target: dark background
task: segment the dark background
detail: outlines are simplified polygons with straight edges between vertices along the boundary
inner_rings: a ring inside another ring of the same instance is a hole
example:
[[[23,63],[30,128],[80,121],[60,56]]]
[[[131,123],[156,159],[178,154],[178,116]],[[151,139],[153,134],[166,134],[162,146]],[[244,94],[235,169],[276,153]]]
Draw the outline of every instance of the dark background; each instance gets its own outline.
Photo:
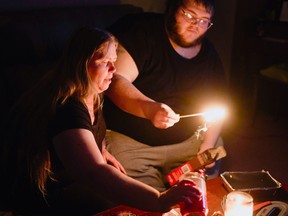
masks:
[[[255,75],[258,75],[260,69],[276,63],[288,63],[288,23],[279,21],[279,15],[283,0],[215,0],[216,4],[216,13],[213,27],[209,29],[208,36],[214,43],[224,64],[225,71],[229,82],[230,90],[235,106],[231,111],[229,121],[224,131],[224,136],[229,156],[224,163],[224,170],[237,171],[259,170],[264,169],[270,171],[272,175],[283,182],[288,183],[288,172],[287,163],[288,153],[287,149],[288,141],[287,112],[288,109],[284,109],[283,115],[277,120],[274,119],[273,100],[258,108],[261,112],[252,126],[251,121],[253,118],[252,106],[253,99],[252,94],[254,87]],[[138,6],[143,7],[144,11],[149,11],[162,12],[165,0],[128,0],[124,1],[118,0],[56,0],[1,0],[0,5],[0,12],[29,10],[31,9],[69,6],[73,7],[95,5],[113,5],[129,3]],[[270,91],[268,86],[265,93],[272,93],[272,99],[279,97],[278,94]],[[287,106],[288,98],[281,98],[284,107]]]
[[[214,26],[209,30],[208,34],[210,38],[214,43],[222,59],[234,98],[237,103],[236,109],[245,109],[245,106],[251,102],[251,93],[253,86],[255,73],[257,73],[259,69],[271,64],[286,61],[287,63],[288,55],[288,23],[278,21],[283,0],[215,0],[216,4],[216,13],[214,19]],[[143,1],[139,0],[71,0],[60,0],[56,1],[48,0],[1,0],[0,11],[12,11],[51,7],[68,6],[74,6],[72,7],[82,6],[110,4],[112,5],[129,3],[141,7],[146,11],[162,12],[164,9],[165,0],[147,0]],[[283,38],[286,42],[282,42]]]

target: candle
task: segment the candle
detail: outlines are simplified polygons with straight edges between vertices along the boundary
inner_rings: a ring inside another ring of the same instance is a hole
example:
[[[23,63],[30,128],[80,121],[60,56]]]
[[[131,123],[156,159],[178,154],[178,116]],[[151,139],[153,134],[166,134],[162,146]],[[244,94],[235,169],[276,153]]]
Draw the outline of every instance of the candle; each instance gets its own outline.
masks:
[[[245,192],[237,191],[232,191],[234,192],[230,192],[228,195],[224,197],[223,202],[224,215],[227,216],[252,216],[253,214],[253,199],[251,195]]]

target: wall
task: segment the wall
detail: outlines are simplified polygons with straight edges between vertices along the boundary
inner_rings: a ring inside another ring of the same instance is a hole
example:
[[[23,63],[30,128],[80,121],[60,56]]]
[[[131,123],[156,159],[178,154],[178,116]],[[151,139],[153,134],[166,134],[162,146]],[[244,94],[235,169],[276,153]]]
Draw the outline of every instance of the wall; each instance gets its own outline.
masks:
[[[208,32],[208,36],[214,44],[223,62],[225,71],[229,82],[231,78],[231,73],[232,49],[234,28],[236,4],[236,0],[223,0],[219,1],[215,1],[216,5],[216,12],[214,18],[214,24]],[[163,12],[165,7],[165,0],[72,0],[66,1],[44,0],[38,1],[40,0],[1,0],[0,11],[11,10],[23,10],[37,8],[61,6],[69,6],[88,5],[111,4],[130,4],[141,7],[146,11],[159,12]]]
[[[213,23],[215,24],[209,29],[208,36],[215,46],[222,60],[229,84],[231,77],[231,67],[233,40],[234,33],[235,27],[235,18],[236,4],[236,0],[223,0],[219,1],[215,0],[215,13]]]
[[[121,4],[132,4],[143,8],[145,12],[146,11],[159,12],[163,12],[165,7],[165,1],[167,0],[120,0]]]
[[[225,71],[227,75],[228,79],[230,79],[231,56],[232,44],[232,40],[234,28],[233,29],[234,23],[235,0],[223,0],[219,1],[216,1],[216,11],[214,25],[209,31],[208,37],[213,41],[215,46],[218,51],[223,62]],[[130,4],[141,7],[146,11],[159,12],[163,12],[165,7],[165,0],[72,0],[66,1],[44,0],[38,1],[40,0],[1,0],[0,11],[11,10],[21,10],[43,8],[47,7],[64,6],[92,5],[107,4]]]
[[[165,3],[165,0],[71,0],[67,1],[53,0],[12,0],[14,1],[8,0],[1,0],[0,9],[1,11],[8,10],[22,10],[34,8],[50,7],[59,6],[67,6],[88,5],[110,4],[130,4],[138,6],[143,8],[145,10],[143,11],[163,12],[164,7]]]
[[[0,7],[0,11],[13,10],[21,10],[42,8],[60,6],[68,6],[89,5],[110,4],[119,4],[119,0],[1,0]]]

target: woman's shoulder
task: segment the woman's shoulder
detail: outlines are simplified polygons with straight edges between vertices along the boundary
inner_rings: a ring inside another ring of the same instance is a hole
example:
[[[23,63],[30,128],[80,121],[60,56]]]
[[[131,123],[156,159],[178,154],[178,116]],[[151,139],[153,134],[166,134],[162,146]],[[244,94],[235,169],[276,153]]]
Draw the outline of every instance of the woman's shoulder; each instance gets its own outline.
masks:
[[[74,99],[69,99],[63,104],[58,104],[54,114],[51,118],[49,122],[48,130],[49,132],[48,134],[53,137],[54,136],[62,131],[69,129],[82,128],[89,129],[90,131],[91,127],[91,123],[89,114],[83,103]]]
[[[83,119],[81,120],[88,118],[89,120],[89,114],[84,104],[78,100],[71,98],[61,104],[58,103],[54,114],[52,118],[53,121],[60,122],[64,121],[71,122],[76,120],[77,118],[78,120]]]
[[[78,100],[74,98],[69,98],[63,102],[62,100],[58,101],[56,107],[56,112],[64,110],[66,111],[71,110],[81,110],[85,109],[85,107],[83,103]]]

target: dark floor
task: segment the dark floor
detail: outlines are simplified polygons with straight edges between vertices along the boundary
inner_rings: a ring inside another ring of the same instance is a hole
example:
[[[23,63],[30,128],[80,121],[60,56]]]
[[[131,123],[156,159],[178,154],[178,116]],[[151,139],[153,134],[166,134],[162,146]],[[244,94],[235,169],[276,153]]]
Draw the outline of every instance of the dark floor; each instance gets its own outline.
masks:
[[[259,171],[263,170],[267,171],[277,180],[288,185],[288,115],[284,115],[275,121],[274,115],[268,112],[261,112],[260,110],[253,125],[247,114],[238,118],[234,118],[230,124],[228,123],[224,129],[223,136],[225,143],[225,148],[227,152],[227,157],[223,159],[221,170],[222,172],[227,171]]]

